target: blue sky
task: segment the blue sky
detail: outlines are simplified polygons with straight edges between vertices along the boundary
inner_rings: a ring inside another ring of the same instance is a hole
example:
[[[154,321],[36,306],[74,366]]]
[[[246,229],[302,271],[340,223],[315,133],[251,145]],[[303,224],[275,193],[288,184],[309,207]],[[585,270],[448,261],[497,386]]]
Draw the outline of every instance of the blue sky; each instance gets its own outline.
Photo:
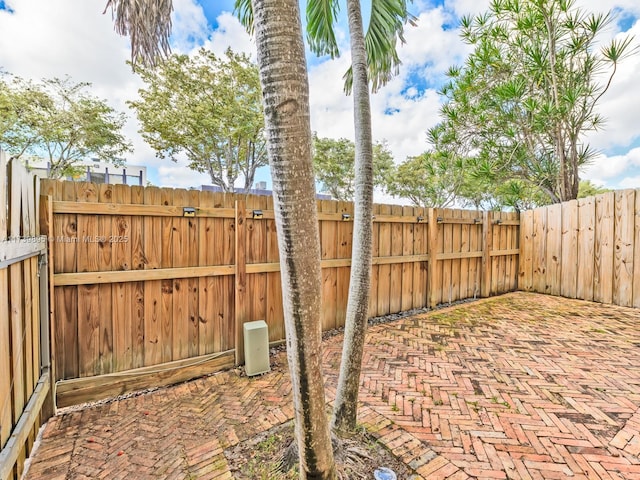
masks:
[[[127,108],[125,101],[136,98],[140,82],[125,64],[129,56],[128,42],[114,33],[110,14],[101,15],[107,0],[0,0],[0,69],[28,78],[38,79],[69,74],[74,80],[92,82],[94,93],[130,116],[125,132],[132,140],[136,151],[127,159],[130,164],[148,166],[150,180],[156,185],[186,187],[208,183],[206,176],[189,171],[184,165],[158,159],[137,133],[138,127],[135,117]],[[436,92],[448,66],[462,62],[468,51],[458,37],[457,25],[460,15],[480,12],[488,6],[489,0],[418,0],[411,5],[412,12],[419,17],[418,26],[406,28],[407,43],[399,49],[403,65],[398,77],[372,97],[373,133],[376,140],[387,139],[397,162],[427,149],[426,131],[438,121],[439,98]],[[603,154],[582,175],[597,183],[616,188],[640,187],[640,89],[636,87],[640,78],[640,54],[621,64],[611,89],[602,100],[600,111],[608,120],[605,130],[589,136],[589,142]],[[230,0],[175,0],[173,51],[188,53],[202,45],[220,54],[228,47],[255,55],[255,45],[231,13],[234,3]],[[308,56],[312,127],[320,136],[353,138],[352,100],[342,93],[342,76],[349,63],[348,39],[344,17],[339,27],[342,56],[334,60]],[[592,11],[616,10],[617,22],[608,34],[631,33],[640,41],[640,2],[636,0],[577,0],[578,4]],[[377,200],[389,200],[379,194]],[[266,179],[264,172],[257,180]]]

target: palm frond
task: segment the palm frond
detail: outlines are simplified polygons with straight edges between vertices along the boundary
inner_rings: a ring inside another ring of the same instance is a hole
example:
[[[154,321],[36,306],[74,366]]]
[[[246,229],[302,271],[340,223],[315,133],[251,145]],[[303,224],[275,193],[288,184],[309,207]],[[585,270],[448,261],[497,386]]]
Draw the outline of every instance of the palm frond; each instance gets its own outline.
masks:
[[[405,24],[415,25],[417,18],[407,10],[407,0],[373,0],[370,22],[365,38],[365,43],[367,54],[369,75],[372,91],[375,92],[387,83],[398,73],[401,62],[397,50],[397,40],[404,44],[404,28]],[[352,70],[350,68],[345,75],[345,91],[348,95],[352,90],[353,77]]]
[[[311,51],[318,55],[328,55],[332,58],[339,56],[339,51],[336,37],[334,27],[339,11],[339,5],[338,0],[309,0],[307,3],[306,13],[307,21],[307,38]]]
[[[252,36],[254,32],[254,20],[252,7],[251,0],[235,0],[234,12],[240,22],[245,28],[247,32]]]
[[[125,36],[129,36],[131,45],[131,61],[134,66],[138,63],[149,66],[154,66],[159,58],[168,56],[170,52],[169,38],[172,26],[171,15],[173,8],[172,0],[148,0],[143,2],[139,0],[108,0],[103,14],[110,8],[115,22],[115,29],[118,34]]]

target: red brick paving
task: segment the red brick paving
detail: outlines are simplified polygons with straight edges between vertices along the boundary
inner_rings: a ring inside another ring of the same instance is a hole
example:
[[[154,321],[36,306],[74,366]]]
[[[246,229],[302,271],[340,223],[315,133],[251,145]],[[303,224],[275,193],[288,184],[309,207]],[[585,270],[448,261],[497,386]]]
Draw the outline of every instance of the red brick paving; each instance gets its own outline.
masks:
[[[418,479],[640,479],[640,311],[533,294],[517,293],[413,317],[369,329],[362,376],[360,421],[415,472]],[[293,417],[284,354],[271,360],[281,365],[272,372],[259,378],[240,377],[232,370],[167,389],[59,415],[49,420],[26,479],[231,479],[223,450]],[[336,336],[324,342],[324,361],[328,399],[334,395],[342,336]]]

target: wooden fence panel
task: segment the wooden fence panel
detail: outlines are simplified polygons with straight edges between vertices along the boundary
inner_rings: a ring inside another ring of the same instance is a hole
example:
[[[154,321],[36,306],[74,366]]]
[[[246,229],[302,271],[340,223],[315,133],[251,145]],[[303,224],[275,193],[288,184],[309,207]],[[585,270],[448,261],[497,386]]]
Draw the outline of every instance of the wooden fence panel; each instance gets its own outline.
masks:
[[[48,314],[41,315],[41,288],[46,282],[41,282],[40,275],[46,279],[48,271],[46,267],[41,267],[41,260],[46,260],[46,238],[40,235],[40,190],[33,178],[16,158],[7,162],[4,152],[0,151],[0,299],[0,388],[0,479],[19,479],[23,473],[25,460],[32,450],[39,427],[48,417],[49,408],[43,410],[44,401],[51,402],[49,366],[49,358],[41,356],[42,352],[48,353],[48,349],[41,349],[41,335],[46,335],[48,330],[42,330],[43,322],[48,329]]]
[[[47,182],[42,185],[53,197],[53,227],[60,241],[54,242],[54,295],[58,300],[53,336],[62,348],[56,349],[60,398],[64,405],[84,398],[78,391],[79,376],[86,388],[103,394],[141,384],[153,367],[161,370],[172,362],[180,362],[186,370],[201,373],[206,365],[229,365],[231,349],[242,359],[242,323],[263,318],[268,324],[270,342],[285,340],[277,240],[272,198],[167,189]],[[369,313],[370,317],[477,296],[487,290],[486,295],[517,288],[518,214],[486,214],[487,226],[481,212],[374,205],[373,260]],[[353,205],[347,202],[319,201],[322,272],[322,327],[325,331],[344,325],[348,292],[353,231]],[[129,380],[106,380],[101,374],[136,369]],[[165,379],[187,378],[186,374],[161,376]],[[236,214],[235,201],[247,202]],[[253,210],[262,211],[262,218],[253,218]],[[104,237],[124,240],[104,242]],[[184,215],[192,207],[194,216]],[[64,242],[65,234],[75,240]]]
[[[520,289],[529,290],[527,281],[529,256],[533,257],[532,291],[619,305],[640,307],[640,197],[635,190],[623,190],[540,208],[522,214],[520,235],[521,245]]]

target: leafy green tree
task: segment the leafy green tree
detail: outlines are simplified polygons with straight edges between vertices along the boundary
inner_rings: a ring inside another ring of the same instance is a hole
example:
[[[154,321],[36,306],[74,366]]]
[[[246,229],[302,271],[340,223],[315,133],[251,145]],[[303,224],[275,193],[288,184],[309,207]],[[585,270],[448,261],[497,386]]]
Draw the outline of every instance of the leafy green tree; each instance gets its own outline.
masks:
[[[387,177],[387,190],[391,195],[410,199],[414,205],[429,208],[442,208],[451,206],[460,195],[460,192],[465,180],[464,162],[459,158],[452,158],[442,153],[426,152],[421,155],[409,158],[393,169],[392,173]]]
[[[579,185],[579,189],[577,198],[584,198],[604,193],[611,191],[611,189],[599,186],[595,184],[590,180],[586,179],[587,180],[581,180]]]
[[[204,49],[200,49],[197,56],[173,55],[152,67],[139,66],[135,69],[145,83],[145,88],[139,90],[140,99],[129,103],[135,110],[140,123],[142,136],[156,151],[157,156],[177,161],[179,154],[186,155],[191,169],[208,174],[212,183],[226,192],[232,192],[237,178],[243,178],[245,192],[252,187],[256,169],[267,164],[266,142],[261,90],[258,69],[247,56],[227,50],[224,59]]]
[[[314,142],[313,159],[316,178],[327,192],[335,199],[349,201],[353,200],[355,184],[355,171],[354,167],[355,157],[355,146],[353,141],[343,138],[339,139],[321,138],[314,134]],[[393,168],[393,156],[385,142],[378,142],[373,145],[373,185],[378,186],[386,186],[386,180]]]
[[[551,203],[577,198],[579,183],[579,169],[592,159],[593,151],[585,141],[585,133],[603,126],[603,119],[596,111],[597,104],[610,86],[619,62],[635,51],[631,37],[617,38],[598,49],[599,37],[612,21],[611,14],[590,14],[575,6],[575,0],[493,0],[489,12],[462,19],[462,39],[474,49],[462,67],[452,67],[448,73],[450,80],[441,90],[445,100],[441,113],[443,121],[430,132],[438,149],[462,156],[474,156],[479,170],[489,172],[497,183],[517,178],[540,190]]]
[[[64,79],[48,79],[38,83],[13,76],[10,80],[0,78],[0,147],[17,159],[27,155],[45,159],[49,162],[50,178],[58,178],[77,173],[79,163],[91,156],[118,166],[123,164],[122,156],[131,150],[131,143],[120,133],[125,121],[125,114],[117,112],[105,102],[87,93],[88,83],[75,83],[68,77]]]

